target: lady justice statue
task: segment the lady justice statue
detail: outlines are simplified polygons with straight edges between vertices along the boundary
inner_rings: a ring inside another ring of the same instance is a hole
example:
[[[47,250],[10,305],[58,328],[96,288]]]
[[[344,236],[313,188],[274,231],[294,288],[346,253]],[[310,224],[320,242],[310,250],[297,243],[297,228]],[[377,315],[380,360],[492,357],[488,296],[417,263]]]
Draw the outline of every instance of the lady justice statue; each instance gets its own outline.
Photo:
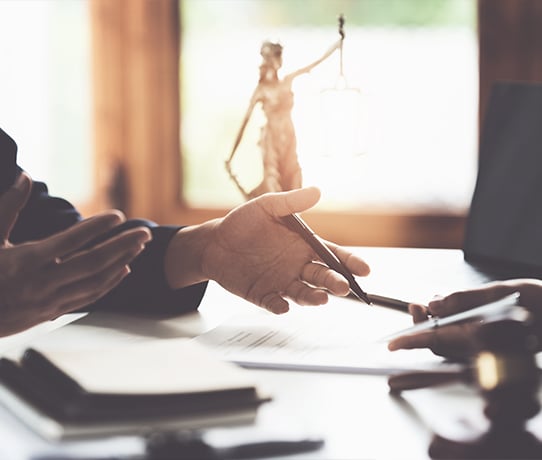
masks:
[[[339,29],[340,39],[335,43],[317,60],[279,79],[278,72],[282,65],[282,48],[280,44],[267,41],[263,43],[260,52],[262,59],[260,67],[260,78],[251,98],[250,103],[235,141],[232,151],[226,163],[226,168],[231,178],[242,194],[247,200],[268,192],[274,192],[290,190],[302,186],[302,173],[297,156],[295,131],[291,116],[293,101],[292,83],[297,76],[307,73],[330,56],[338,49],[342,49],[344,37],[344,18],[341,14],[339,18]],[[260,102],[266,121],[262,127],[258,144],[261,150],[263,162],[263,178],[260,184],[251,191],[245,190],[231,169],[231,163],[243,136],[244,131],[255,107]]]

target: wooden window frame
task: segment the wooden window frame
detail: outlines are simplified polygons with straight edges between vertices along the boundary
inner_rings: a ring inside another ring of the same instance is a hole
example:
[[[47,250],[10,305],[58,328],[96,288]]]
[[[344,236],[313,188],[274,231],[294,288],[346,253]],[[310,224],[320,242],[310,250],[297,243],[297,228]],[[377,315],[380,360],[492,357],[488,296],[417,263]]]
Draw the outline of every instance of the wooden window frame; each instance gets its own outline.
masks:
[[[98,199],[94,204],[95,209],[113,206],[123,209],[130,217],[145,217],[163,224],[193,224],[227,214],[228,209],[191,208],[179,195],[182,181],[182,166],[180,153],[180,103],[179,84],[180,28],[178,0],[130,0],[129,4],[107,0],[90,0],[92,25],[96,167],[95,181]],[[542,60],[533,58],[542,50],[542,34],[537,26],[542,18],[542,4],[536,0],[513,2],[506,0],[479,0],[480,78],[481,120],[491,82],[498,79],[542,80]],[[461,248],[466,217],[464,213],[436,212],[396,213],[392,211],[379,213],[309,211],[305,218],[324,237],[345,245]]]

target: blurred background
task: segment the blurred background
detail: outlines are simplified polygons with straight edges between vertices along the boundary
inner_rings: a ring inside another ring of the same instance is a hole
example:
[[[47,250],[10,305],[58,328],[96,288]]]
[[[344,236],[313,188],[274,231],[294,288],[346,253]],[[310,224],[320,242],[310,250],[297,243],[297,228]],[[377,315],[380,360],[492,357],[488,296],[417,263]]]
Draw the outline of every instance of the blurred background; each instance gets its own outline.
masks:
[[[479,130],[491,82],[498,80],[542,81],[542,2],[535,0],[310,0],[0,0],[0,125],[19,142],[19,163],[36,179],[48,182],[52,194],[65,196],[88,214],[107,207],[119,207],[132,217],[144,216],[162,223],[194,223],[223,214],[243,200],[224,168],[259,76],[260,46],[265,39],[280,42],[283,47],[282,75],[315,61],[338,39],[338,15],[346,18],[342,68],[349,87],[356,89],[356,111],[351,123],[360,145],[352,153],[336,147],[331,127],[342,114],[323,106],[325,93],[336,85],[340,67],[338,53],[295,81],[293,115],[305,185],[317,185],[322,191],[322,201],[304,217],[323,236],[346,245],[461,247],[464,224],[476,178]],[[233,166],[241,182],[250,188],[261,180],[261,157],[258,141],[263,115],[257,110],[249,122]]]

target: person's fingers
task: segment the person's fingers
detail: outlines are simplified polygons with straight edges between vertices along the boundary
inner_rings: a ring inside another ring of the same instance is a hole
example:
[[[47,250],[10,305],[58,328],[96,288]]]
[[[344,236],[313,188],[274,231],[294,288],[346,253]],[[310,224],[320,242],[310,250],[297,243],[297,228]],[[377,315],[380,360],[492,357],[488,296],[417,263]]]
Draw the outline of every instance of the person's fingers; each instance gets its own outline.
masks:
[[[273,313],[277,314],[281,314],[285,313],[289,311],[289,305],[287,301],[276,292],[270,292],[262,298],[260,302],[253,302],[258,305]]]
[[[325,290],[308,286],[308,285],[301,281],[293,281],[288,287],[285,292],[285,295],[290,298],[299,305],[324,305],[329,299],[328,294]]]
[[[407,335],[401,336],[393,340],[388,343],[388,349],[392,351],[403,349],[430,348],[435,344],[435,333],[432,331],[425,331],[417,334]]]
[[[63,314],[58,308],[66,308],[75,309],[90,303],[107,292],[123,278],[128,265],[144,248],[144,242],[149,239],[149,231],[145,228],[138,228],[123,233],[114,238],[114,241],[108,241],[95,248],[76,255],[66,261],[49,265],[44,272],[37,275],[36,289],[42,286],[42,295],[49,299],[49,304],[56,306],[54,314]]]
[[[314,206],[320,200],[320,192],[318,188],[314,187],[308,187],[285,192],[273,193],[263,195],[257,199],[262,207],[270,214],[276,217],[281,217],[290,214],[304,211]]]
[[[0,195],[0,241],[3,242],[8,241],[11,230],[17,219],[19,213],[26,203],[30,194],[32,183],[30,176],[24,172],[21,172],[12,187],[9,188],[4,194]]]
[[[427,308],[421,305],[417,304],[410,304],[408,308],[409,308],[409,312],[413,318],[413,322],[415,323],[419,323],[427,320],[428,319],[428,315]]]
[[[94,303],[113,289],[131,272],[127,265],[116,264],[92,276],[64,286],[55,293],[55,308],[53,312],[49,312],[51,318],[79,309],[83,308]]]
[[[479,322],[471,322],[463,324],[446,326],[410,335],[404,335],[393,340],[388,343],[388,349],[392,351],[403,349],[428,348],[434,353],[452,359],[463,360],[472,354],[476,348],[476,330],[479,326]]]
[[[368,264],[360,257],[354,254],[350,251],[345,248],[334,243],[333,242],[325,241],[326,246],[328,246],[348,269],[349,269],[352,274],[360,276],[367,276],[370,272],[370,268]]]
[[[513,291],[520,291],[520,298],[519,302],[521,306],[532,308],[536,308],[540,306],[542,291],[542,281],[533,279],[517,279],[505,281],[502,283],[508,284]]]
[[[120,224],[126,219],[120,211],[109,211],[94,216],[74,225],[73,226],[46,239],[41,241],[38,249],[35,254],[45,262],[68,256],[79,250],[87,243],[91,241]]]
[[[346,279],[340,274],[319,262],[310,262],[303,267],[301,275],[301,279],[311,285],[317,287],[325,288],[335,295],[343,296],[348,294],[350,288]]]
[[[388,344],[388,348],[391,350],[419,348],[431,347],[435,338],[432,331],[426,331],[418,334],[406,335],[397,338],[393,340]],[[424,306],[417,304],[409,304],[409,313],[412,315],[414,323],[419,323],[427,320],[428,318],[427,310]]]
[[[429,312],[433,315],[438,316],[446,316],[473,308],[502,298],[518,290],[517,286],[501,283],[489,283],[481,287],[468,290],[455,292],[441,299],[431,301],[428,305]]]
[[[45,278],[41,276],[34,277],[27,285],[23,285],[21,289],[17,289],[18,298],[24,299],[25,308],[21,310],[16,304],[12,311],[4,311],[5,319],[0,326],[0,336],[18,332],[41,322],[55,318],[65,313],[82,308],[94,302],[107,293],[122,281],[130,271],[128,266],[119,261],[115,265],[106,268],[82,280],[72,283],[63,283],[55,289],[51,289],[48,285],[44,284]],[[11,309],[9,301],[7,307]]]
[[[111,266],[129,264],[144,248],[145,243],[149,241],[151,237],[150,231],[144,227],[129,230],[95,247],[77,254],[67,260],[55,265],[51,269],[52,275],[62,280],[67,283],[90,276],[94,273]]]

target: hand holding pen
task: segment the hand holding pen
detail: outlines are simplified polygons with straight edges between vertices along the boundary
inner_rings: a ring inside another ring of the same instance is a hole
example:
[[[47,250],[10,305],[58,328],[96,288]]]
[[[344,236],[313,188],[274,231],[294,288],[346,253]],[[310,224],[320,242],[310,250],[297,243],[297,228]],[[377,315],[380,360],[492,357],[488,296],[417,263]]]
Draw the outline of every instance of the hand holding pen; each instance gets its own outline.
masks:
[[[405,313],[409,313],[409,307],[410,303],[402,300],[375,294],[368,294],[360,287],[351,271],[348,268],[332,251],[328,246],[329,243],[324,242],[306,223],[299,215],[294,214],[282,216],[282,220],[289,229],[297,233],[306,241],[325,264],[330,268],[342,275],[348,281],[350,288],[350,296],[364,302],[369,305],[374,304],[399,311]]]
[[[282,217],[282,220],[289,229],[299,234],[311,247],[320,258],[328,267],[341,274],[348,282],[352,293],[361,300],[370,305],[371,301],[368,295],[359,285],[350,271],[331,250],[297,214],[291,214]]]
[[[320,197],[319,189],[312,187],[283,192],[264,194],[235,208],[222,218],[196,226],[189,226],[179,230],[179,235],[186,241],[196,234],[198,241],[188,246],[202,252],[200,267],[189,279],[185,277],[183,281],[187,285],[206,280],[213,280],[229,291],[275,314],[283,314],[289,310],[290,300],[301,306],[322,305],[328,302],[330,295],[345,296],[349,294],[350,286],[345,276],[339,274],[320,259],[315,250],[296,232],[292,232],[284,223],[283,218],[294,213],[302,213],[316,204]],[[365,276],[371,271],[367,263],[350,249],[326,241],[326,246],[354,276]],[[205,232],[205,238],[202,243],[199,236]],[[179,259],[172,259],[171,263],[178,264]]]

